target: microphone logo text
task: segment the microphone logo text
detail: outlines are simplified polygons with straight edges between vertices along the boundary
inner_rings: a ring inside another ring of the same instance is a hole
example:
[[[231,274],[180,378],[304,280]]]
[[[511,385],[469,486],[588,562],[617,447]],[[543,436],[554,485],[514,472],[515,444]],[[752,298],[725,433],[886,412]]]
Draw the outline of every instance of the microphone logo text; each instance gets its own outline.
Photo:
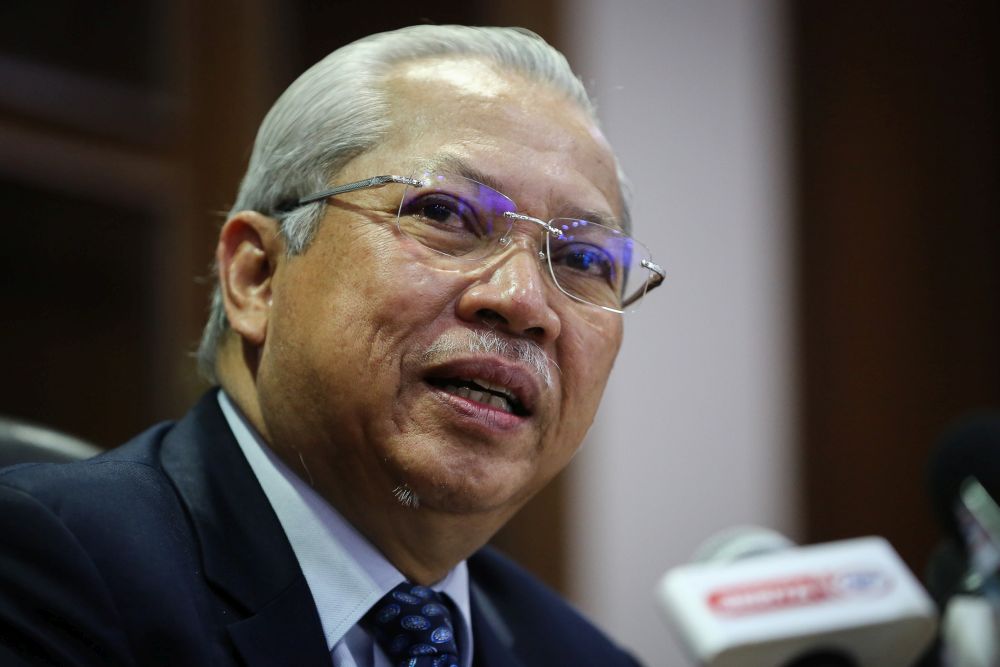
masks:
[[[709,592],[706,600],[709,608],[714,614],[724,616],[740,616],[771,612],[791,608],[809,606],[841,601],[860,596],[867,597],[884,595],[892,588],[892,579],[884,573],[873,569],[860,569],[818,574],[805,574],[792,577],[765,580],[749,583],[726,586]]]

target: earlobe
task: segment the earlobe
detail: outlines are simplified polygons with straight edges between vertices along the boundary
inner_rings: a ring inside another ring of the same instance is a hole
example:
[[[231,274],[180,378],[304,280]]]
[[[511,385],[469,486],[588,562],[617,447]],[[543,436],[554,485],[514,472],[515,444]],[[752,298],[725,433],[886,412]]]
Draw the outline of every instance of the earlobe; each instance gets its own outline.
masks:
[[[259,347],[265,342],[271,303],[272,280],[282,252],[282,246],[277,221],[255,212],[244,211],[235,215],[224,224],[220,233],[216,256],[220,286],[229,325],[245,342]]]

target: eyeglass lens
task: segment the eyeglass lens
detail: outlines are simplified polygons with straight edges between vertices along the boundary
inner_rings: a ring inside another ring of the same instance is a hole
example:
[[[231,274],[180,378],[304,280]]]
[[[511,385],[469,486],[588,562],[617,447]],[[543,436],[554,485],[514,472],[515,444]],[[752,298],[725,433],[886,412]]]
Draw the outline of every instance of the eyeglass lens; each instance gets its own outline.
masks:
[[[481,259],[497,251],[514,222],[503,214],[516,211],[516,206],[510,198],[484,184],[456,175],[429,173],[421,176],[422,186],[407,186],[404,191],[396,220],[400,231],[435,251],[455,257],[470,260]],[[548,222],[562,233],[558,236],[539,229],[545,239],[545,253],[552,277],[560,290],[575,299],[605,308],[619,311],[624,299],[645,288],[647,271],[639,263],[650,256],[640,244],[619,230],[585,220],[558,218]]]

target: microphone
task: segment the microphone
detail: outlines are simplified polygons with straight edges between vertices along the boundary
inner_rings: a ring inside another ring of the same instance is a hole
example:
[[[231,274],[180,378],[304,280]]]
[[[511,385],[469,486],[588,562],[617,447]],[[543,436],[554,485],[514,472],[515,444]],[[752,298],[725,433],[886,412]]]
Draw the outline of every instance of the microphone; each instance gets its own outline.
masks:
[[[963,514],[960,505],[963,484],[971,477],[975,479],[992,498],[1000,498],[1000,413],[985,413],[966,418],[954,425],[942,435],[930,460],[928,471],[928,489],[935,512],[948,534],[959,544],[965,544],[967,535],[959,521]]]
[[[808,546],[797,546],[777,532],[757,527],[740,527],[710,538],[696,553],[697,562],[673,568],[660,581],[657,591],[660,605],[687,650],[698,663],[711,667],[910,667],[932,641],[936,627],[936,610],[931,599],[886,540],[879,537],[866,537]]]
[[[942,436],[929,466],[928,485],[935,510],[950,537],[932,558],[928,573],[930,585],[936,588],[938,604],[944,608],[941,626],[941,652],[945,663],[952,667],[997,667],[1000,663],[1000,526],[1000,508],[995,499],[1000,488],[1000,414],[982,414],[965,419],[954,426]]]

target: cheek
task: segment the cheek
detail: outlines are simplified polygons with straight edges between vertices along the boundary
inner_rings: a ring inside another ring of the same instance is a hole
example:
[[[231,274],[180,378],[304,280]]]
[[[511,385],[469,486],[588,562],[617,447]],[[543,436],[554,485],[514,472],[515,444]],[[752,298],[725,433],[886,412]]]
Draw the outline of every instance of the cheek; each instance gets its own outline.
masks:
[[[576,318],[572,320],[565,319],[558,345],[558,362],[560,366],[561,398],[560,413],[553,440],[556,444],[552,453],[553,463],[564,466],[582,441],[594,418],[620,344],[621,334],[620,320],[598,318],[594,320]]]
[[[352,372],[377,375],[398,371],[406,354],[423,349],[452,320],[448,316],[463,285],[461,273],[427,256],[427,250],[381,227],[369,223],[355,230],[357,235],[341,243],[337,249],[346,252],[331,251],[316,264],[329,267],[314,284],[313,294],[302,296],[318,315],[303,313],[318,328],[314,335],[322,338],[314,343],[343,359],[334,363],[353,365]]]
[[[439,257],[410,239],[400,236],[393,226],[385,224],[378,226],[369,223],[360,232],[348,254],[353,268],[348,279],[352,289],[362,299],[392,310],[394,315],[405,318],[408,312],[421,309],[422,304],[433,304],[449,299],[458,271],[448,270],[446,265],[438,261]]]
[[[429,291],[427,277],[420,272],[415,262],[399,256],[399,241],[386,221],[365,220],[356,224],[348,223],[323,245],[323,251],[313,258],[306,282],[313,294],[301,295],[329,325],[331,337],[351,344],[371,339],[375,329],[392,329],[395,325],[403,323],[414,310],[413,306],[423,301],[422,294]],[[352,339],[351,334],[361,337]]]
[[[572,399],[571,403],[595,411],[621,344],[622,332],[620,317],[613,315],[608,318],[599,313],[596,319],[580,319],[569,326],[564,326],[560,344],[560,363],[565,380],[564,399]]]

